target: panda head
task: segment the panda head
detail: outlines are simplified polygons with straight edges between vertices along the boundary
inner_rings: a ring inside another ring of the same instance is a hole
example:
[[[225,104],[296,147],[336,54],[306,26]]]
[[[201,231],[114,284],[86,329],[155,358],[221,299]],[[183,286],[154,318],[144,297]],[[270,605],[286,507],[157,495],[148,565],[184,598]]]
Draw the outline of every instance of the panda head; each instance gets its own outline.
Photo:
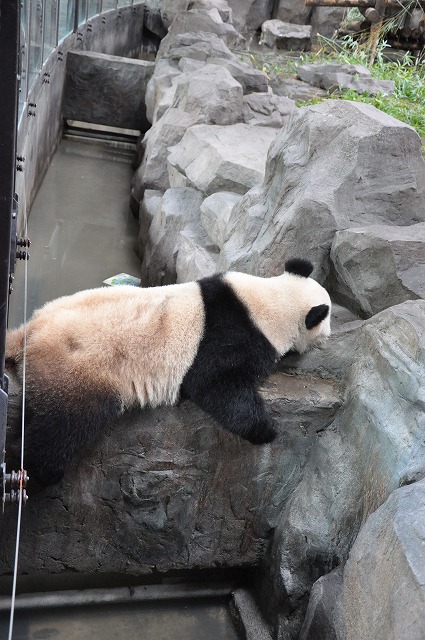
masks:
[[[316,281],[310,277],[314,267],[310,261],[296,258],[286,261],[283,277],[292,292],[292,303],[295,311],[299,312],[298,325],[298,333],[291,348],[299,353],[304,353],[312,348],[321,344],[330,336],[330,324],[331,302],[327,291]]]
[[[310,277],[314,267],[308,260],[292,259],[285,262],[285,270],[282,275],[269,278],[263,278],[241,273],[231,272],[225,275],[225,279],[231,286],[239,299],[244,303],[251,320],[266,337],[280,356],[290,351],[303,353],[320,344],[330,335],[330,316],[331,302],[327,291],[316,281]]]

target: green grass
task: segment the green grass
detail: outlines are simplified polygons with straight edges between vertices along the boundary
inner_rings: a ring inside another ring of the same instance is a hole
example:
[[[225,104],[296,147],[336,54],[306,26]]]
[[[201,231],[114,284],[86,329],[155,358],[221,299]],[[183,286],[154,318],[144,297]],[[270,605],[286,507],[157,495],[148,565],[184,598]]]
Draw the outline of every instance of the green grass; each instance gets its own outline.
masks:
[[[329,96],[371,104],[388,114],[415,128],[421,138],[425,139],[425,60],[414,58],[407,54],[397,61],[385,61],[384,54],[386,44],[383,40],[378,45],[376,58],[373,65],[369,65],[369,52],[366,46],[360,44],[350,36],[339,42],[322,38],[322,49],[317,54],[302,54],[297,58],[272,56],[268,54],[262,59],[253,58],[257,65],[269,74],[281,73],[291,75],[296,74],[299,64],[319,62],[335,62],[357,64],[361,64],[369,69],[372,76],[378,79],[395,81],[395,92],[390,95],[379,94],[375,96],[360,94],[353,90],[341,90]],[[320,102],[323,98],[315,98],[308,102],[296,103],[300,106]]]

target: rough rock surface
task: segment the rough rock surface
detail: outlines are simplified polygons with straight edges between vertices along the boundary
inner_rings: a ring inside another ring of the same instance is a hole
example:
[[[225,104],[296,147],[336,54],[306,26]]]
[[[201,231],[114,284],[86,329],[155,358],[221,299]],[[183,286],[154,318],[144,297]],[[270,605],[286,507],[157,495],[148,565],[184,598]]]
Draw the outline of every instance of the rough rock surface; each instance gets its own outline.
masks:
[[[188,128],[202,120],[202,116],[186,112],[177,108],[170,108],[146,133],[143,140],[144,154],[142,162],[134,174],[132,183],[133,187],[132,192],[133,197],[140,202],[145,189],[157,189],[165,191],[170,185],[167,167],[167,160],[169,147],[180,142]]]
[[[384,225],[372,225],[367,227],[347,229],[336,233],[333,241],[330,255],[334,270],[333,289],[335,297],[359,314],[369,317],[384,309],[407,300],[425,297],[425,222],[403,227]]]
[[[241,123],[228,126],[196,125],[187,130],[180,143],[174,146],[168,157],[168,163],[180,174],[187,179],[187,185],[195,187],[206,196],[219,191],[231,191],[244,195],[253,185],[261,183],[263,178],[267,153],[271,143],[277,135],[276,129],[268,127],[251,127]],[[177,183],[169,182],[173,186]]]
[[[295,102],[289,98],[275,95],[267,92],[268,93],[253,93],[243,97],[243,108],[242,113],[244,122],[252,126],[270,126],[278,128],[282,128],[288,121],[290,116],[296,109]]]
[[[310,24],[312,29],[311,34],[312,40],[316,40],[318,34],[328,37],[332,37],[342,22],[346,9],[339,7],[311,7],[305,5],[304,0],[278,0],[278,5],[274,17],[284,22],[296,24]]]
[[[282,267],[282,256],[297,255],[309,256],[319,268],[317,275],[322,282],[329,275],[329,253],[335,231],[365,224],[382,223],[393,225],[407,225],[425,220],[425,165],[422,158],[420,139],[414,130],[371,106],[353,102],[329,100],[321,104],[296,110],[269,150],[264,183],[250,190],[233,210],[229,225],[231,233],[221,252],[219,264],[220,269],[246,270],[265,275],[278,274]]]
[[[220,191],[211,195],[204,200],[201,206],[201,223],[205,231],[209,237],[220,249],[223,245],[228,232],[228,223],[233,208],[240,200],[242,196],[231,192]]]
[[[243,101],[243,90],[241,84],[235,80],[225,67],[214,64],[206,64],[199,69],[187,74],[181,74],[176,84],[173,106],[189,113],[200,117],[200,122],[207,122],[212,124],[223,125],[233,124],[241,120]]]
[[[162,285],[175,283],[177,278],[176,263],[178,248],[179,234],[187,226],[199,220],[202,197],[200,192],[191,188],[180,188],[178,189],[168,189],[163,196],[152,220],[145,243],[141,273],[143,283],[150,286]]]
[[[299,637],[299,640],[342,640],[340,633],[339,602],[343,576],[343,567],[341,564],[339,567],[319,578],[313,586],[310,595],[309,603]]]
[[[310,49],[311,39],[311,26],[288,23],[275,19],[264,21],[261,27],[262,34],[261,37],[261,42],[265,45],[272,48],[281,49],[292,51],[305,51]]]
[[[74,119],[90,123],[146,131],[149,125],[146,116],[145,100],[146,86],[154,70],[154,63],[145,61],[91,52],[70,51],[67,55],[66,76],[63,104],[63,118]]]
[[[412,485],[398,489],[391,494],[387,501],[368,518],[352,547],[347,563],[319,579],[313,587],[305,619],[299,640],[356,640],[363,638],[409,640],[421,640],[425,635],[425,587],[424,563],[418,561],[423,555],[425,532],[423,525],[425,517],[425,480],[420,480]]]
[[[136,575],[204,567],[235,567],[255,565],[264,554],[279,511],[300,477],[307,450],[314,444],[316,429],[327,425],[340,401],[336,386],[331,382],[275,374],[264,390],[266,401],[277,420],[279,438],[273,446],[256,447],[219,428],[199,409],[187,401],[175,407],[129,413],[100,436],[92,451],[87,453],[75,469],[69,472],[61,483],[32,496],[25,511],[21,536],[20,572],[33,575],[78,572],[97,574],[105,571]],[[16,520],[16,513],[10,510],[0,522],[2,534],[1,573],[9,571],[12,564],[14,537],[5,534]]]
[[[376,510],[398,486],[415,481],[425,474],[425,443],[423,437],[425,418],[422,380],[425,373],[425,300],[406,302],[380,313],[353,330],[335,336],[320,355],[319,367],[332,370],[346,389],[346,401],[330,427],[318,433],[316,443],[306,464],[302,479],[288,500],[276,527],[269,561],[272,590],[264,589],[264,604],[280,633],[279,638],[296,638],[304,615],[311,586],[319,577],[345,561],[358,532],[369,514]],[[415,562],[422,563],[418,555]]]
[[[388,95],[394,92],[395,85],[393,81],[389,80],[379,80],[371,77],[369,70],[361,65],[347,64],[326,63],[324,64],[308,64],[302,65],[298,68],[297,73],[298,78],[308,83],[330,91],[335,91],[339,89],[352,89],[360,93],[367,93],[373,95],[380,93],[384,95]]]
[[[167,34],[161,42],[157,56],[159,58],[166,56],[176,37],[181,34],[199,34],[204,32],[218,35],[231,49],[235,47],[242,42],[242,38],[240,34],[231,24],[223,22],[217,9],[210,10],[191,10],[178,12],[175,18],[170,26]]]
[[[400,488],[392,494],[383,506],[368,518],[353,547],[345,567],[340,606],[341,610],[343,637],[347,640],[362,638],[409,640],[422,640],[425,636],[425,569],[424,556],[425,534],[425,481],[421,480],[411,486]]]

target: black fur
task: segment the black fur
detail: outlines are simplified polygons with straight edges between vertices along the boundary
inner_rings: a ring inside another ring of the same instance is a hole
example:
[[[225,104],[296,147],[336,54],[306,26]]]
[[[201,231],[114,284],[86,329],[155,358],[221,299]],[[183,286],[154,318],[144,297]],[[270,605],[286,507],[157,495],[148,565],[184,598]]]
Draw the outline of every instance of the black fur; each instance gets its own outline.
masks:
[[[323,304],[312,307],[308,313],[305,319],[305,324],[307,329],[309,330],[315,327],[326,318],[329,312],[329,306],[325,304]]]
[[[205,308],[205,325],[204,334],[194,361],[183,380],[182,389],[183,393],[214,418],[226,429],[256,444],[271,442],[276,436],[271,419],[267,413],[262,399],[257,391],[257,386],[273,371],[278,354],[275,349],[253,323],[245,306],[237,297],[230,286],[218,274],[199,281]]]
[[[310,276],[314,269],[313,265],[310,261],[298,258],[288,260],[285,264],[285,271],[292,274],[301,276],[306,278]]]
[[[27,413],[27,426],[25,440],[25,465],[30,477],[34,477],[42,484],[51,484],[60,480],[76,454],[87,451],[88,446],[94,441],[99,431],[118,418],[122,413],[122,406],[120,400],[105,392],[93,390],[82,391],[79,398],[65,401],[63,396],[52,391],[33,393],[32,388],[27,387],[27,405],[32,408]]]

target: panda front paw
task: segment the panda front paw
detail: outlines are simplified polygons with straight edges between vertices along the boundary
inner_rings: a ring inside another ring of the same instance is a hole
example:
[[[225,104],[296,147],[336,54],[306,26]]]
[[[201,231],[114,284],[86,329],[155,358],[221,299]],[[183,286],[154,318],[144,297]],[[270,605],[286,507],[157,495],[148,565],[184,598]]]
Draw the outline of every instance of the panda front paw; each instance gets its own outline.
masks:
[[[251,429],[249,433],[244,436],[247,440],[253,444],[264,444],[272,442],[277,437],[277,431],[269,424],[263,424]]]

